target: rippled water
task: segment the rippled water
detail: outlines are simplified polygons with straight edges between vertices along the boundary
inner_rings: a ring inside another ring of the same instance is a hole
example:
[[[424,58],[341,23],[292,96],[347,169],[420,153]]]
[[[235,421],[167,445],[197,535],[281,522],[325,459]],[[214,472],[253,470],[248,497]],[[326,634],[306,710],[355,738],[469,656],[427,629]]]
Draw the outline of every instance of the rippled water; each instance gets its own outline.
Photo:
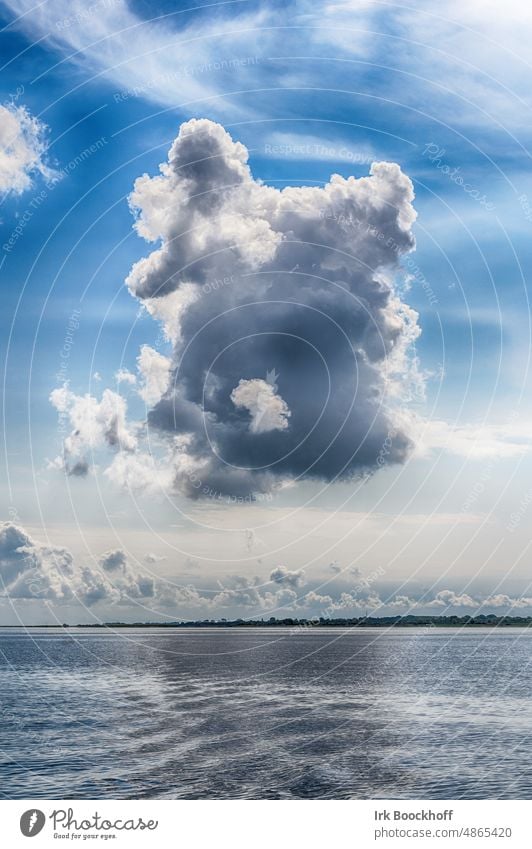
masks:
[[[0,629],[0,789],[5,798],[427,798],[532,798],[531,732],[532,728],[532,634],[523,630],[418,630],[410,629],[341,631],[321,628],[293,634],[288,630],[255,629],[177,630],[148,629],[109,631]]]

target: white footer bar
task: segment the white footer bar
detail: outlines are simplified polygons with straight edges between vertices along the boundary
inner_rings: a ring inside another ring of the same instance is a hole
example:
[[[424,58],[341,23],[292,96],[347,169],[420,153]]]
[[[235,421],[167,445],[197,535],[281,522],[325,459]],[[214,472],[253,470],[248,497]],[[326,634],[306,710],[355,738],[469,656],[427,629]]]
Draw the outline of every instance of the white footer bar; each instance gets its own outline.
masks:
[[[6,847],[34,847],[87,846],[127,848],[152,847],[159,849],[190,847],[226,849],[284,849],[319,846],[329,849],[341,848],[391,847],[415,849],[454,847],[490,847],[502,849],[530,849],[532,845],[532,801],[288,801],[218,800],[184,801],[180,800],[100,801],[9,800],[0,803],[2,845]]]

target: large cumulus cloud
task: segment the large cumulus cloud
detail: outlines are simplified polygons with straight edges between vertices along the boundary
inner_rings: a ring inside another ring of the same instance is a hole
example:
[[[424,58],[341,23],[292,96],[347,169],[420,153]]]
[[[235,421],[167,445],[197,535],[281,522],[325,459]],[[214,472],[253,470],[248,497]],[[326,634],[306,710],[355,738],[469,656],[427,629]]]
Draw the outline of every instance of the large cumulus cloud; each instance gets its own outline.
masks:
[[[253,178],[247,163],[248,151],[218,124],[207,120],[192,120],[182,125],[158,176],[143,175],[136,182],[130,199],[138,234],[155,245],[152,252],[134,265],[126,281],[130,291],[163,326],[174,347],[170,364],[149,360],[159,378],[154,391],[140,390],[149,404],[148,423],[151,433],[165,445],[164,470],[171,469],[171,487],[192,496],[224,494],[241,497],[267,491],[284,481],[311,478],[327,481],[348,479],[386,464],[405,461],[413,442],[403,402],[418,376],[411,346],[418,334],[417,315],[400,298],[394,286],[402,255],[415,247],[411,230],[414,220],[412,183],[396,163],[374,163],[367,178],[333,176],[325,186],[273,188]],[[123,445],[127,455],[114,460],[112,477],[128,484],[146,462],[134,445]],[[139,365],[149,362],[145,350]]]

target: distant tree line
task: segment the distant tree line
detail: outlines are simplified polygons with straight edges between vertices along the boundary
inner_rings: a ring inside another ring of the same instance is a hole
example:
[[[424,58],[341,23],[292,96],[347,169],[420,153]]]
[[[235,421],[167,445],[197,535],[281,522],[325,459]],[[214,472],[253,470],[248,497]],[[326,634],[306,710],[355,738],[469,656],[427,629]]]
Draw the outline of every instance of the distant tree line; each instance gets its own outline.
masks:
[[[63,627],[103,628],[140,628],[147,627],[170,628],[253,628],[280,627],[309,630],[314,628],[333,627],[349,628],[366,627],[475,627],[483,626],[496,627],[527,627],[532,625],[532,617],[524,616],[498,616],[494,614],[481,614],[473,616],[468,615],[462,616],[415,615],[380,617],[340,618],[296,618],[292,617],[245,620],[241,618],[235,619],[212,619],[163,622],[138,622],[134,623],[112,622],[71,626],[64,622]],[[32,627],[58,627],[50,625]]]

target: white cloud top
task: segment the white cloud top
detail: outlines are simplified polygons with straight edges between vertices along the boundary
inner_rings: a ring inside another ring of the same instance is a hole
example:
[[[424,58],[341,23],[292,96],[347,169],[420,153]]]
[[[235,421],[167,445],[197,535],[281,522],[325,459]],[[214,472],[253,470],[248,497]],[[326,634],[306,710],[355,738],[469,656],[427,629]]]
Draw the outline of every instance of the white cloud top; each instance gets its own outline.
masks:
[[[291,414],[286,402],[276,393],[274,387],[269,383],[261,379],[253,379],[251,380],[240,380],[238,386],[231,392],[231,399],[236,407],[247,409],[251,415],[250,428],[251,433],[261,433],[273,430],[286,430],[289,424],[288,420]]]
[[[45,164],[45,155],[47,148],[47,126],[31,114],[24,106],[0,105],[0,193],[20,194],[30,188],[33,174],[40,174],[48,180],[56,173]]]

